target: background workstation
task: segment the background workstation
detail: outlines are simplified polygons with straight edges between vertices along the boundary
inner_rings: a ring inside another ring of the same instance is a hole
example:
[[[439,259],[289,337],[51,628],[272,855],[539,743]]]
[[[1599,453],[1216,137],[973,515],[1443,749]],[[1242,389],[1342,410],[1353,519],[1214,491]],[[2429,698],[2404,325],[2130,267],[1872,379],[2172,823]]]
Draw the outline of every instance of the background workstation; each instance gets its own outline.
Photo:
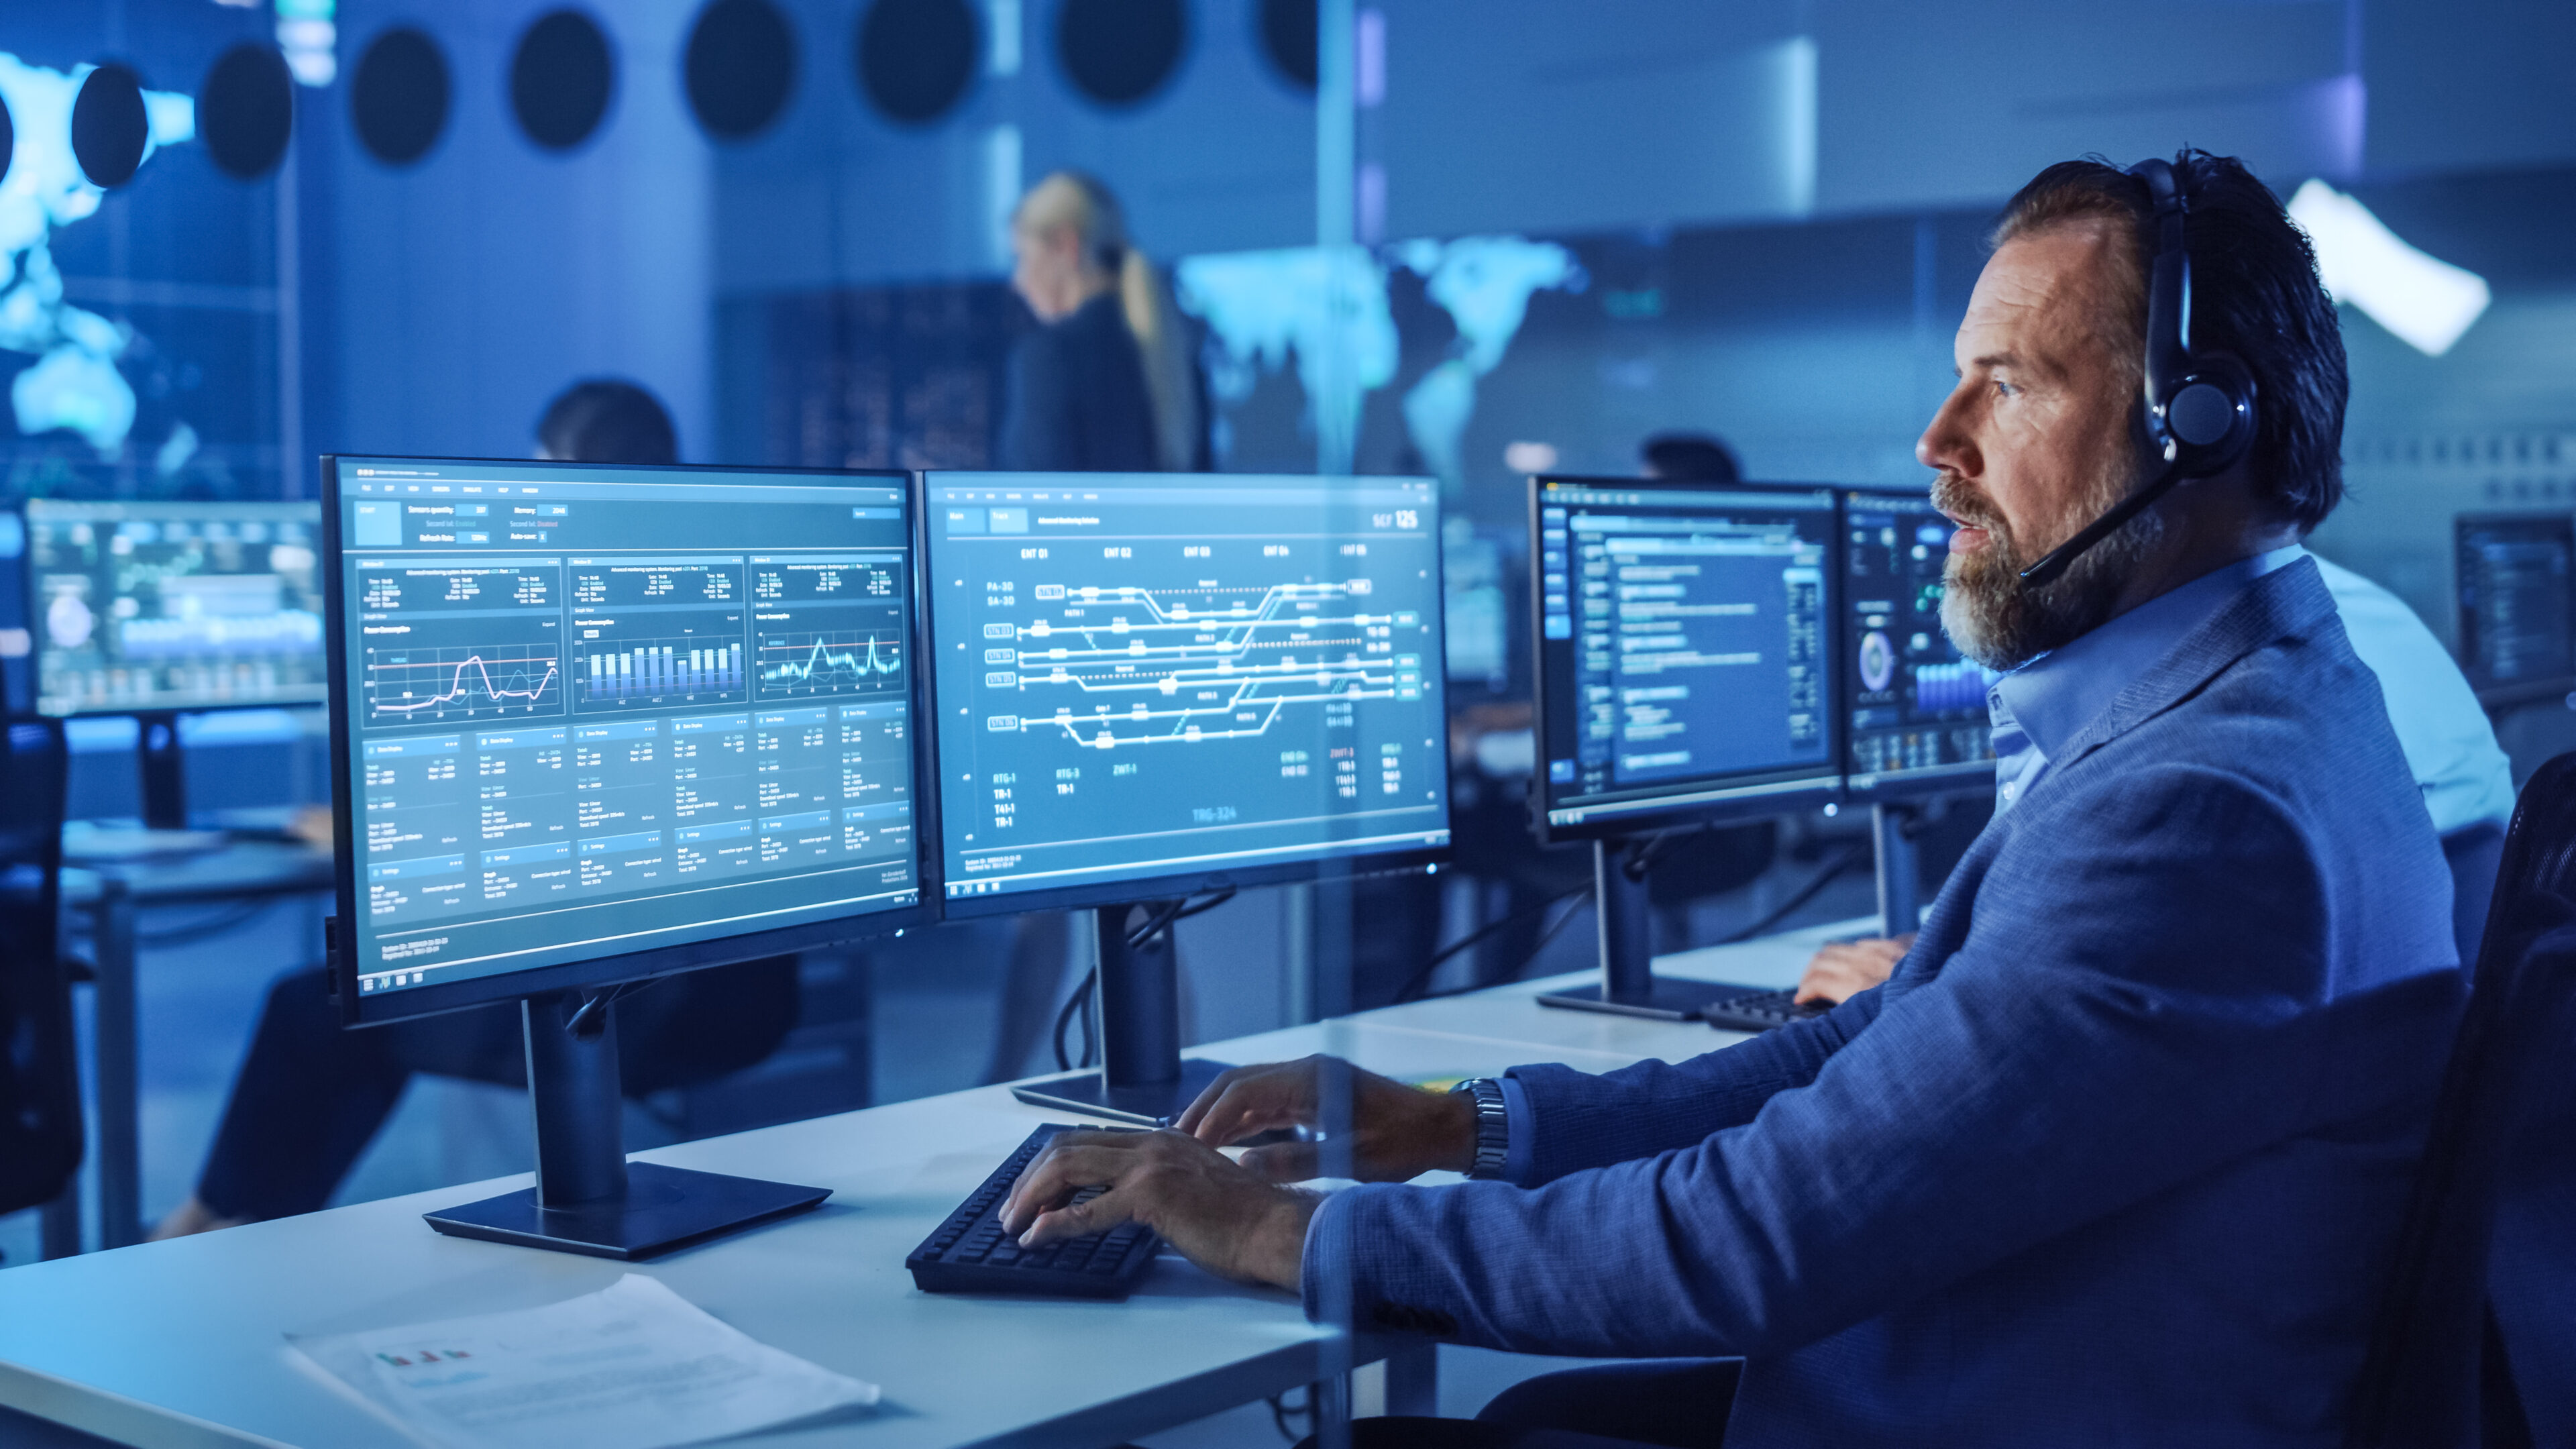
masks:
[[[4,336],[6,502],[312,505],[316,453],[522,456],[546,400],[583,376],[632,376],[667,404],[691,462],[824,468],[993,468],[1009,347],[1032,323],[1006,284],[1008,212],[1029,181],[1068,164],[1108,178],[1202,338],[1218,466],[1229,473],[1420,473],[1440,487],[1456,865],[1416,914],[1427,949],[1500,926],[1435,971],[1436,987],[1589,965],[1597,932],[1582,899],[1512,922],[1593,878],[1588,851],[1523,849],[1532,618],[1526,475],[1625,475],[1647,433],[1682,427],[1723,433],[1752,477],[1899,490],[1920,485],[1910,441],[1949,383],[1949,346],[1995,205],[2041,161],[2098,149],[2122,160],[2188,141],[2241,154],[2286,195],[2314,180],[2322,219],[2358,201],[2390,235],[2475,278],[2486,304],[2457,333],[2407,312],[2407,281],[2337,280],[2355,385],[2345,458],[2354,498],[2313,540],[2318,551],[2389,586],[2461,657],[2520,774],[2575,742],[2567,521],[2576,508],[2574,264],[2559,241],[2576,209],[2576,123],[2552,98],[2576,22],[2534,6],[2327,0],[2197,10],[2226,59],[2141,46],[2117,7],[2077,7],[2037,25],[1999,6],[1558,4],[793,0],[598,5],[540,29],[551,0],[497,0],[425,11],[364,0],[89,0],[15,10],[0,26],[0,88],[19,138],[0,214],[29,322]],[[271,977],[315,958],[323,905],[293,814],[331,798],[322,713],[290,703],[157,718],[132,697],[69,720],[71,820],[160,823],[136,751],[171,728],[195,825],[232,827],[250,872],[203,881],[218,852],[130,854],[117,826],[75,833],[75,926],[128,968],[76,993],[89,1060],[93,1127],[80,1226],[0,1217],[5,1261],[129,1240],[188,1194]],[[757,1069],[629,1108],[629,1145],[676,1141],[944,1092],[1054,1066],[1043,1041],[999,1064],[1009,953],[934,950],[911,938],[804,952],[797,1028]],[[1257,887],[1175,927],[1190,1041],[1242,1038],[1388,999],[1423,959],[1309,974],[1293,893]],[[1867,812],[1806,807],[1652,900],[1658,950],[1713,941],[1766,917],[1838,863],[1786,926],[1875,914]],[[532,1149],[523,1102],[493,1088],[424,1075],[338,1194],[353,1203],[522,1171]],[[143,103],[129,167],[72,148],[85,66],[131,65]],[[293,121],[266,150],[257,89],[217,64],[246,43],[285,61]],[[1969,795],[1927,806],[1924,889],[1984,811]],[[0,619],[12,705],[33,709],[37,618]],[[0,523],[12,567],[44,572],[38,510]],[[42,603],[40,582],[0,587],[0,611]]]

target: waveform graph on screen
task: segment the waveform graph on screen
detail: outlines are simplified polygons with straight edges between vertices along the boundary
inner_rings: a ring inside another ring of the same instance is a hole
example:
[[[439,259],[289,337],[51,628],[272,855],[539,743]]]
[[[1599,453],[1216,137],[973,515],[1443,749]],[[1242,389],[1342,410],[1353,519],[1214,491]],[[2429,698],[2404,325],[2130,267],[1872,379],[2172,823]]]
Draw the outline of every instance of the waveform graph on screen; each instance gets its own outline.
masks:
[[[759,636],[756,664],[759,693],[763,700],[875,692],[900,687],[904,648],[897,629],[859,629],[786,630]]]
[[[561,714],[564,700],[559,649],[554,643],[370,647],[365,652],[363,691],[370,727],[442,723]]]

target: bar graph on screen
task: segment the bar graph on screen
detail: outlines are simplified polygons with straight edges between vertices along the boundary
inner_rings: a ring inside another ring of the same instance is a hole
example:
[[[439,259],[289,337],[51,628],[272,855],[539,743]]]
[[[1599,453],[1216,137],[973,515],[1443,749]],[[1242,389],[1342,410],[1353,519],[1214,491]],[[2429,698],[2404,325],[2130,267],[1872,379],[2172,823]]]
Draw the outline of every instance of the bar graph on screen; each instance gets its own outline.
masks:
[[[705,636],[585,641],[573,681],[577,703],[585,710],[689,701],[715,703],[747,699],[744,652],[739,643],[710,641]]]

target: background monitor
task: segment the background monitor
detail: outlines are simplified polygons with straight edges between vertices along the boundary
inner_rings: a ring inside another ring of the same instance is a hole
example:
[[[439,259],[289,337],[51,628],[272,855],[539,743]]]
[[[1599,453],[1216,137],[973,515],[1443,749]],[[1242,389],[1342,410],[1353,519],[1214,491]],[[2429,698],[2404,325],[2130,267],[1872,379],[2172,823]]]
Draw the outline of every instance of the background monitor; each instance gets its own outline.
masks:
[[[2494,706],[2560,696],[2576,689],[2576,594],[2571,594],[2571,570],[2576,568],[2576,521],[2565,515],[2462,515],[2454,521],[2460,664],[2482,702]]]
[[[349,1021],[375,1021],[554,988],[618,981],[752,957],[928,920],[915,832],[912,537],[905,475],[349,458],[326,459],[333,665],[331,707],[340,847],[341,999]]]
[[[925,476],[926,584],[933,649],[946,907],[951,916],[1146,899],[1311,876],[1323,860],[1368,857],[1389,867],[1429,861],[1449,840],[1438,490],[1426,479],[1240,475],[931,473]]]
[[[1848,790],[1855,797],[1871,799],[1992,789],[1994,767],[1983,672],[1958,652],[1941,626],[1940,609],[1951,524],[1932,507],[1928,493],[1845,489],[1842,561],[1843,672],[1850,708],[1846,740]]]
[[[1838,570],[1832,565],[1837,496],[1825,486],[1723,487],[1694,482],[1538,477],[1531,480],[1531,528],[1535,539],[1538,755],[1537,828],[1546,841],[1627,836],[1681,824],[1781,814],[1836,798],[1842,772],[1840,678],[1835,669]]]
[[[320,508],[313,502],[72,502],[31,498],[24,507],[29,613],[35,637],[37,711],[50,715],[135,713],[320,703],[326,691],[321,588],[316,566]]]

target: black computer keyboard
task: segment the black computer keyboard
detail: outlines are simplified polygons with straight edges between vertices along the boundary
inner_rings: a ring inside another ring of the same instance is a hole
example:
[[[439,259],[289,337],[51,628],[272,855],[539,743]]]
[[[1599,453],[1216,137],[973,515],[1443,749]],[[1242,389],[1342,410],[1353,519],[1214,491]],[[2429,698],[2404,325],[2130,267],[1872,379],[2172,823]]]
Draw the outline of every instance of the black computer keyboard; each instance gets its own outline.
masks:
[[[1746,1032],[1766,1031],[1830,1011],[1834,1003],[1820,1000],[1800,1005],[1791,989],[1766,991],[1750,991],[1745,995],[1721,999],[1703,1009],[1702,1014],[1715,1028]]]
[[[906,1259],[917,1287],[924,1292],[1014,1294],[1124,1298],[1151,1264],[1162,1243],[1157,1234],[1136,1223],[1023,1251],[1003,1230],[998,1213],[1014,1181],[1056,1134],[1073,1130],[1122,1130],[1047,1124],[1040,1127]],[[1085,1202],[1104,1190],[1090,1187],[1075,1198]]]

